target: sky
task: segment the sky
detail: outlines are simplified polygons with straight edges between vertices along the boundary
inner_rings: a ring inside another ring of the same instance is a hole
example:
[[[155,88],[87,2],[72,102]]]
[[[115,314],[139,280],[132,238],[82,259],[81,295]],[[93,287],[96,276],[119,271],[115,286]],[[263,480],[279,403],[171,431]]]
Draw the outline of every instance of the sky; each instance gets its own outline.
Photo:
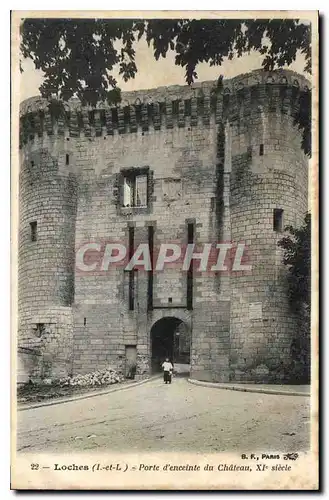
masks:
[[[135,78],[125,83],[115,70],[113,74],[118,81],[118,85],[122,91],[128,91],[153,88],[161,86],[176,85],[183,85],[187,83],[184,80],[184,69],[174,64],[174,53],[170,50],[165,59],[162,58],[157,61],[154,59],[152,49],[148,47],[146,40],[142,39],[136,46],[136,61],[138,72]],[[225,60],[222,66],[211,67],[206,63],[199,64],[196,69],[198,76],[198,81],[217,80],[218,76],[222,75],[226,78],[231,78],[240,74],[261,68],[262,57],[258,53],[254,52],[255,53],[231,60]],[[41,95],[38,89],[43,79],[43,75],[41,71],[34,68],[34,63],[29,59],[25,59],[22,64],[24,71],[21,76],[20,87],[20,100],[22,101],[32,96]],[[304,59],[302,55],[299,55],[294,63],[288,68],[304,75]]]

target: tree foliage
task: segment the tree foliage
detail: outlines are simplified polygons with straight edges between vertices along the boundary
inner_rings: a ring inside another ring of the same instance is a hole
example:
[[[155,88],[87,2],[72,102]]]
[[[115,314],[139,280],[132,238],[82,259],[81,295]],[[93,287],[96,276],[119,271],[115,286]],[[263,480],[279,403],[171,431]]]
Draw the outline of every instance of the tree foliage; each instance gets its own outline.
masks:
[[[291,234],[283,238],[277,244],[284,249],[284,256],[283,263],[288,266],[289,272],[288,278],[289,284],[289,297],[292,308],[298,311],[305,306],[309,308],[311,300],[311,217],[309,213],[304,218],[304,223],[301,227],[296,229],[289,225],[286,229]]]
[[[285,229],[289,231],[290,235],[281,239],[277,244],[284,249],[284,257],[283,261],[289,270],[288,279],[289,289],[289,298],[292,311],[297,314],[298,320],[298,330],[292,340],[291,347],[291,363],[289,375],[294,382],[303,383],[309,383],[310,377],[310,317],[311,295],[311,217],[309,213],[304,218],[304,223],[300,228],[296,229],[290,226]]]
[[[294,115],[294,124],[297,125],[302,134],[302,140],[301,144],[302,148],[306,155],[310,158],[311,156],[312,145],[311,140],[312,125],[311,121],[312,113],[311,115],[312,103],[312,95],[310,89],[305,89],[301,91],[299,99],[299,103]]]
[[[294,19],[162,19],[26,19],[21,23],[21,51],[24,58],[32,58],[36,68],[44,71],[44,80],[40,88],[41,96],[48,97],[55,95],[60,99],[66,100],[75,95],[84,103],[95,105],[98,100],[106,100],[113,103],[120,100],[120,90],[113,74],[114,68],[118,68],[120,75],[124,81],[135,77],[138,69],[135,62],[136,44],[144,35],[156,59],[167,56],[168,50],[175,51],[175,64],[184,68],[186,83],[191,84],[197,77],[197,64],[205,62],[212,66],[220,66],[225,59],[233,59],[256,49],[263,57],[262,63],[263,69],[270,70],[292,64],[299,50],[305,57],[305,71],[310,72],[311,64],[310,25]],[[304,133],[303,146],[306,153],[310,155],[310,107],[297,111],[296,120]],[[306,96],[302,105],[307,105],[311,99]]]

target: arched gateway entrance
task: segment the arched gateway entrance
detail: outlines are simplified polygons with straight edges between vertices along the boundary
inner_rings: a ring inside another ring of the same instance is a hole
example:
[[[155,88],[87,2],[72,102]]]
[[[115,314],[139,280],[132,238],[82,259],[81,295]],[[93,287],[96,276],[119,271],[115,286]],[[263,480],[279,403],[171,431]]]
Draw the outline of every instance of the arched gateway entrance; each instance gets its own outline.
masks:
[[[187,373],[189,372],[190,359],[190,344],[191,340],[189,328],[182,320],[175,317],[166,317],[160,319],[154,323],[150,331],[151,339],[152,367],[152,373],[160,372],[162,363],[167,356],[173,363],[178,372]]]

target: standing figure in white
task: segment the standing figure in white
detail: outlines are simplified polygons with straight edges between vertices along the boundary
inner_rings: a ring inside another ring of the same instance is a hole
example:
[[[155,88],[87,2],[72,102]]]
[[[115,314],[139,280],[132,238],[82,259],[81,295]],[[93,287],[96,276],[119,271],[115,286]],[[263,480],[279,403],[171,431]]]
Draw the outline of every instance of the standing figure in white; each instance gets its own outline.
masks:
[[[162,367],[164,371],[164,381],[167,385],[167,383],[171,384],[172,377],[173,367],[172,363],[169,360],[169,358],[165,358],[167,359],[162,363]]]

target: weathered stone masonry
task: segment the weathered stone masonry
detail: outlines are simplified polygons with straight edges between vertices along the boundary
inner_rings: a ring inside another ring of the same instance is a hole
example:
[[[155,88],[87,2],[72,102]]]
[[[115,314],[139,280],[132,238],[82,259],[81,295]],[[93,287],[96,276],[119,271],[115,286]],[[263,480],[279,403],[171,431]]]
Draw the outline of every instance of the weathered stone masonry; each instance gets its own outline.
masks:
[[[308,161],[301,149],[300,131],[293,125],[292,115],[301,90],[308,83],[302,76],[282,70],[271,73],[258,71],[226,81],[222,89],[216,90],[216,82],[207,82],[189,87],[172,87],[125,93],[120,107],[82,108],[78,102],[56,105],[40,98],[32,98],[22,103],[20,136],[19,293],[19,360],[22,377],[54,378],[69,374],[84,373],[111,365],[124,371],[126,346],[137,346],[137,373],[148,373],[151,368],[151,328],[160,318],[175,317],[183,322],[191,338],[190,362],[192,378],[216,381],[276,381],[284,379],[290,360],[290,346],[296,332],[296,320],[288,309],[286,278],[281,249],[276,246],[283,233],[273,229],[273,210],[283,210],[283,225],[300,225],[307,209]],[[192,273],[193,289],[188,291],[186,274],[177,268],[166,269],[161,273],[125,272],[122,267],[111,268],[108,273],[80,273],[75,271],[75,250],[85,241],[119,241],[128,244],[133,233],[134,245],[148,241],[152,233],[154,248],[162,242],[188,242],[188,230],[198,244],[225,241],[245,242],[249,248],[252,272],[217,274]],[[123,177],[135,169],[143,169],[147,176],[147,205],[143,207],[122,207]],[[31,231],[36,222],[36,241],[31,241]]]

